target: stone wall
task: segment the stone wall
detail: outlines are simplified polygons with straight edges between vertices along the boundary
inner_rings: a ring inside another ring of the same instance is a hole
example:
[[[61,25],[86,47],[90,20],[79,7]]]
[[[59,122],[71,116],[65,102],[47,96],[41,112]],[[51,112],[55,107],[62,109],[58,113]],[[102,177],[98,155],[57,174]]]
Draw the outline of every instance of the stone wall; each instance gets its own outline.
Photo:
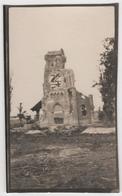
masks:
[[[79,123],[80,125],[84,125],[91,124],[93,122],[94,114],[94,108],[93,101],[93,97],[92,95],[86,96],[81,93],[77,91],[77,97],[78,113]]]
[[[43,114],[40,120],[40,126],[44,126],[48,127],[55,126],[78,126],[82,123],[82,119],[87,120],[87,123],[91,121],[91,113],[90,115],[91,106],[90,101],[93,100],[89,97],[81,98],[81,94],[76,91],[75,84],[75,79],[73,70],[69,69],[65,69],[65,66],[66,58],[62,49],[61,50],[57,51],[48,52],[45,56],[46,63],[45,67],[44,76],[44,80],[43,89],[44,95],[42,101],[42,108]],[[81,110],[84,104],[86,108],[87,106],[87,111],[89,111],[86,116],[83,116],[83,112]]]

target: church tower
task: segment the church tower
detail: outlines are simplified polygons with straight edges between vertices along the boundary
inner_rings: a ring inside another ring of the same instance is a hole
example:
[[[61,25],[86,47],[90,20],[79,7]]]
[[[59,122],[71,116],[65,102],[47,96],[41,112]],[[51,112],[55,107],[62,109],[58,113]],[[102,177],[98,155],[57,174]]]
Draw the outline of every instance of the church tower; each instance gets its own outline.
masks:
[[[42,108],[43,114],[40,120],[40,126],[48,126],[46,127],[55,126],[63,126],[61,125],[70,126],[79,126],[78,119],[77,96],[76,87],[75,89],[74,82],[74,80],[75,82],[73,70],[67,69],[65,69],[65,65],[66,59],[63,49],[62,49],[58,51],[52,51],[48,52],[45,56],[46,66],[45,64],[44,78],[43,91],[44,95],[42,101]]]

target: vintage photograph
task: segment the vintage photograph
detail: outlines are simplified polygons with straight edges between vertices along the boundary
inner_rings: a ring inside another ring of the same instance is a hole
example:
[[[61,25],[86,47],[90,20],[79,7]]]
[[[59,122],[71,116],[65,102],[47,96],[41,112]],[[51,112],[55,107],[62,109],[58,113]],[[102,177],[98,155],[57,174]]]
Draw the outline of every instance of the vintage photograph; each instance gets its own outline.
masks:
[[[117,73],[118,39],[118,4],[84,4],[80,5],[22,5],[18,6],[4,5],[4,44],[5,78],[5,94],[6,124],[6,160],[7,192],[101,192],[105,193],[112,192],[119,192],[118,163],[117,130]]]

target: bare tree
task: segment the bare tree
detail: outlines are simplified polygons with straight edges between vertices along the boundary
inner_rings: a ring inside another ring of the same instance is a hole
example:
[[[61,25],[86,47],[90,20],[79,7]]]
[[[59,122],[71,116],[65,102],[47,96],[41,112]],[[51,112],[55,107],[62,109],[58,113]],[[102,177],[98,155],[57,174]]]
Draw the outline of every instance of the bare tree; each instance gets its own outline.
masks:
[[[25,119],[25,115],[26,111],[23,111],[22,101],[19,105],[18,109],[19,113],[17,115],[19,118],[20,122],[20,126],[22,126],[22,119]]]

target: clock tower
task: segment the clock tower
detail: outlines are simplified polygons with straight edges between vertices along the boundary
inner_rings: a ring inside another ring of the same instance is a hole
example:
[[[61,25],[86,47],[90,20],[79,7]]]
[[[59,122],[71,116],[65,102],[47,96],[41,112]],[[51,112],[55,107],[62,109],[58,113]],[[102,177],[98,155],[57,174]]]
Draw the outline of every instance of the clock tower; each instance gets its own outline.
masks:
[[[44,95],[42,101],[42,108],[43,114],[40,120],[40,126],[45,126],[49,127],[52,126],[63,126],[61,125],[68,126],[78,126],[79,122],[78,121],[78,117],[77,98],[77,94],[76,89],[74,85],[74,75],[73,70],[69,69],[65,69],[65,65],[66,59],[63,49],[62,49],[58,51],[52,51],[48,52],[45,56],[46,66],[45,64],[44,78],[43,91]]]

